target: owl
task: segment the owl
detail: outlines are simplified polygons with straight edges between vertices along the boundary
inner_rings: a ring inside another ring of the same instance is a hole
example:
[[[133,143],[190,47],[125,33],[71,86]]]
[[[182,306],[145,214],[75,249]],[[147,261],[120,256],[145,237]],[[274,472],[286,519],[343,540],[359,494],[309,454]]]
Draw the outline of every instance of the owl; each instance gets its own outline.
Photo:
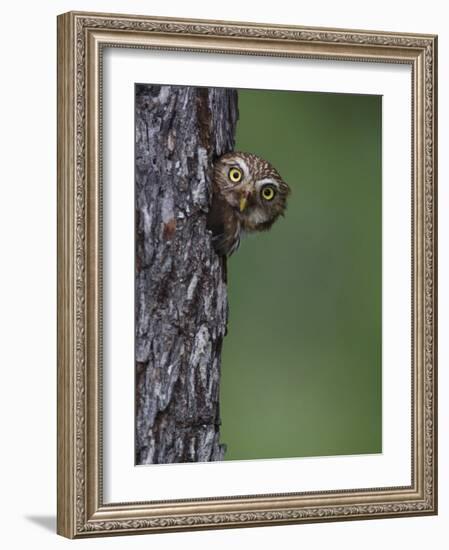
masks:
[[[284,214],[290,189],[273,166],[262,158],[254,154],[243,152],[230,152],[218,158],[214,165],[211,207],[208,216],[207,227],[212,233],[212,240],[215,251],[221,256],[229,256],[236,251],[244,234],[269,230],[278,217]]]

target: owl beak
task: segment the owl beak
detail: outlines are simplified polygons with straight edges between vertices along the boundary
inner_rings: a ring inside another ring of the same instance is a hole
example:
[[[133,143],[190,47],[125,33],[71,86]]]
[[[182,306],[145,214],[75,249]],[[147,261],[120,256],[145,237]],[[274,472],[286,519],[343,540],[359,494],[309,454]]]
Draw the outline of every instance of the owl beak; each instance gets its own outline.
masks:
[[[242,195],[240,199],[239,206],[240,212],[243,212],[245,209],[247,205],[248,199],[247,201],[247,196],[243,195]]]
[[[242,190],[242,192],[239,203],[239,208],[240,212],[243,212],[246,208],[248,204],[248,198],[251,192],[251,188],[247,188]]]

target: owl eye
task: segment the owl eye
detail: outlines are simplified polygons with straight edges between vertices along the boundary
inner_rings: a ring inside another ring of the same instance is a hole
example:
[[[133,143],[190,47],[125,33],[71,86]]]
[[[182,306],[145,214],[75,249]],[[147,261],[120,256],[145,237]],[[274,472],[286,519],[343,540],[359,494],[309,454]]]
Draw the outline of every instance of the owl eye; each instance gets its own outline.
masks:
[[[228,173],[229,178],[233,183],[237,183],[241,181],[242,177],[242,171],[238,168],[237,168],[234,167],[229,170],[229,175]]]
[[[261,194],[263,198],[264,199],[268,201],[274,200],[273,199],[276,193],[274,188],[272,186],[268,185],[262,188]]]

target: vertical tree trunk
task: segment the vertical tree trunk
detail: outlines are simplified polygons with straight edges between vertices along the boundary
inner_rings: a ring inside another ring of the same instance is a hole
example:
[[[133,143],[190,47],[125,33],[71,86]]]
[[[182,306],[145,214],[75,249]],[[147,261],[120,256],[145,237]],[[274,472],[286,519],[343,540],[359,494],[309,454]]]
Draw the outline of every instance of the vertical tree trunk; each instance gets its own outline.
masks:
[[[227,322],[227,293],[223,261],[213,251],[210,234],[206,229],[206,216],[210,202],[212,166],[217,157],[233,149],[237,115],[237,94],[235,90],[151,85],[137,85],[136,90],[136,285],[135,292],[136,328],[136,464],[145,464],[221,460],[224,454],[224,446],[219,444],[219,392],[221,349]]]

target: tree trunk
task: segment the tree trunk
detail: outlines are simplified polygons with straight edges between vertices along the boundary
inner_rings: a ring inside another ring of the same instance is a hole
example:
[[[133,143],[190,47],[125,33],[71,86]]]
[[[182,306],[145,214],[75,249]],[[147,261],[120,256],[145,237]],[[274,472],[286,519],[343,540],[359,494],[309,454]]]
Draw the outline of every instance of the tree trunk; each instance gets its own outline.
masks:
[[[137,85],[136,90],[136,169],[135,184],[136,232],[135,343],[136,365],[136,464],[210,461],[223,459],[225,448],[219,442],[219,390],[222,342],[226,331],[228,304],[224,262],[213,250],[210,233],[206,228],[206,218],[211,198],[211,180],[213,161],[233,148],[237,116],[237,94],[236,90],[150,85]]]

